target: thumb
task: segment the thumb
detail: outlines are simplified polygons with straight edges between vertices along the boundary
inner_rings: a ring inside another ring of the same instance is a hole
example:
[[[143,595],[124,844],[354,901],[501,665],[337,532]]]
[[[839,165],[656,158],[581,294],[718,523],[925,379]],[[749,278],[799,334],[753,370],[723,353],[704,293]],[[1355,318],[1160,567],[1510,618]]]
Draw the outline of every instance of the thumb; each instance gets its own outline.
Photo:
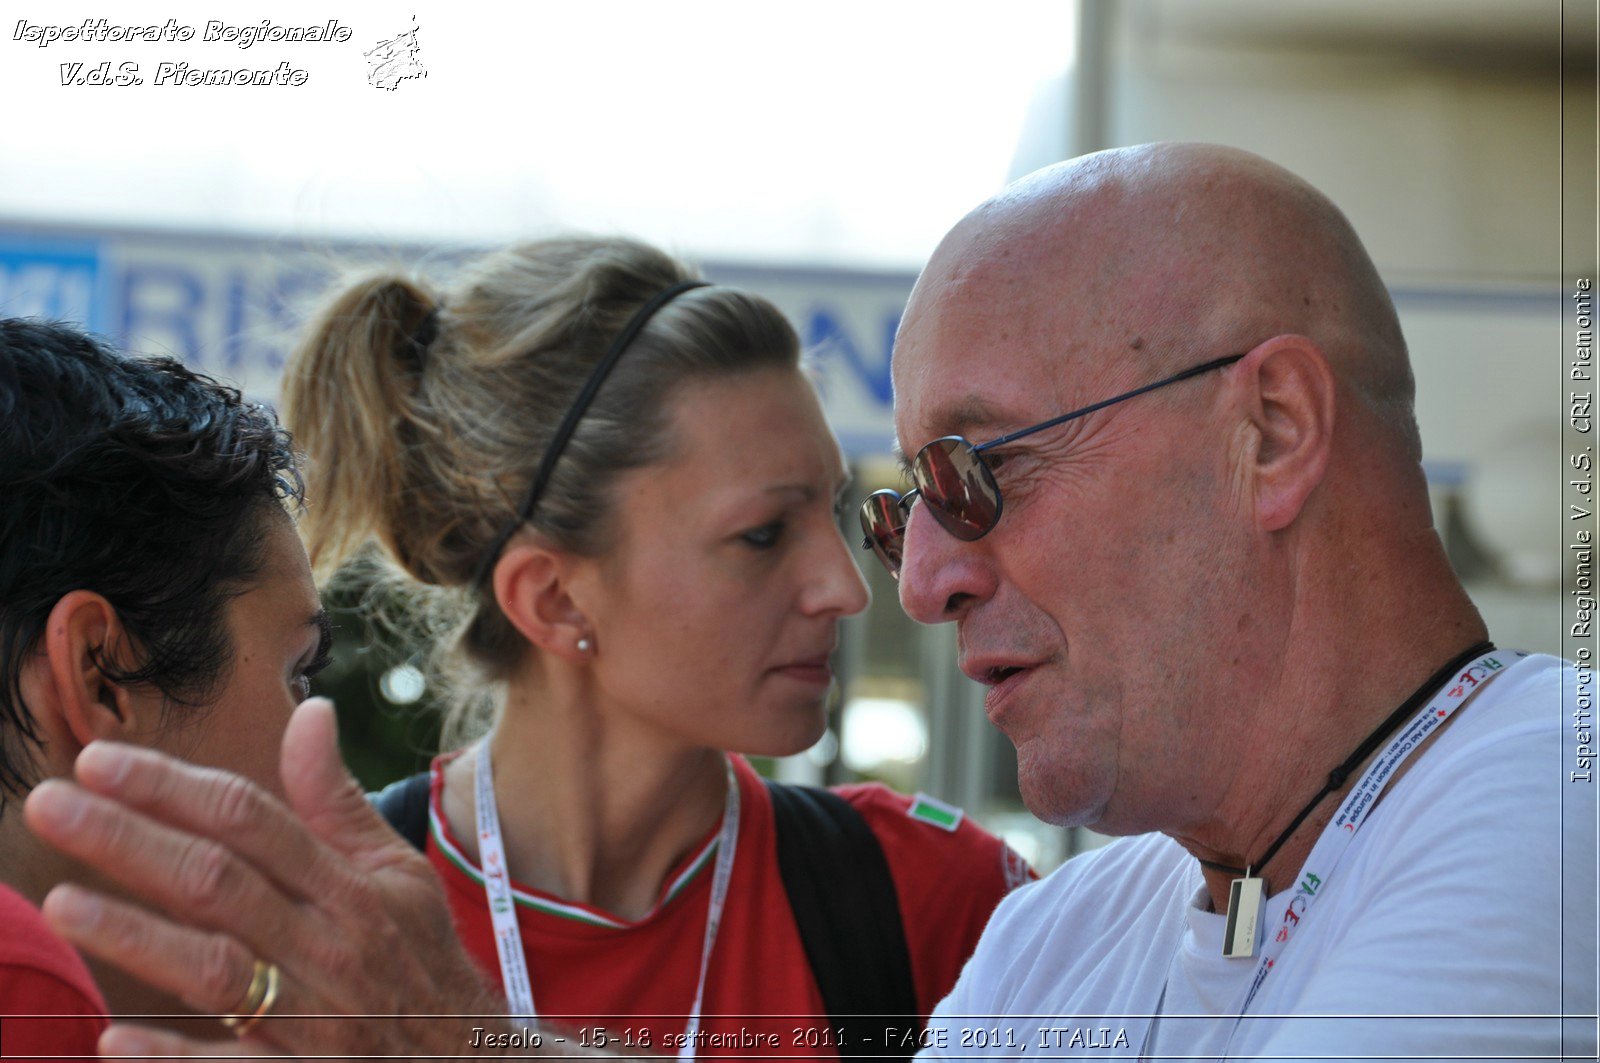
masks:
[[[280,774],[288,804],[315,836],[348,858],[374,858],[376,850],[404,844],[367,800],[362,788],[345,767],[338,750],[337,725],[333,703],[323,698],[311,698],[299,705],[290,718],[281,747]]]

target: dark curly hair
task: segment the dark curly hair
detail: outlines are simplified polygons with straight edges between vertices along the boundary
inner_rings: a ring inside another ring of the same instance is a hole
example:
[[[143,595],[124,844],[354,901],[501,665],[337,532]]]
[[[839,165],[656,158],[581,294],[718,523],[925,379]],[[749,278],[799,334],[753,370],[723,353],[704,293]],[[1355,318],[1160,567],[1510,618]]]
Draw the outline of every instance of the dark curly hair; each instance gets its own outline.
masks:
[[[170,358],[128,358],[73,328],[36,319],[0,319],[0,805],[32,786],[38,725],[21,698],[21,665],[40,643],[50,611],[65,594],[81,588],[97,592],[110,602],[141,658],[124,671],[105,659],[96,662],[112,681],[153,685],[171,705],[198,706],[223,682],[232,662],[232,647],[222,615],[226,603],[260,575],[270,508],[302,503],[303,487],[288,437],[270,411]]]

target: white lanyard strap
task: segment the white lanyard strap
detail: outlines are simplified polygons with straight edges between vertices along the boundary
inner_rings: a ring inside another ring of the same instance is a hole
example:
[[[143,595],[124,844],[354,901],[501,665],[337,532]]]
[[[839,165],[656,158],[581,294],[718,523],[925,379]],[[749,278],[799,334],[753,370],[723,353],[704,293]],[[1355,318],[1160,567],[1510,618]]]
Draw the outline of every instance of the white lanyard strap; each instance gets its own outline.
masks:
[[[480,744],[477,755],[476,804],[479,853],[503,983],[512,1016],[538,1021],[504,853],[493,783],[490,751],[491,739],[487,736]],[[717,851],[695,995],[678,1059],[685,1061],[694,1060],[709,964],[726,902],[737,843],[740,815],[739,789],[731,762],[725,762],[727,787],[723,820],[716,844]]]
[[[1527,654],[1492,650],[1480,655],[1448,678],[1433,699],[1401,729],[1385,749],[1380,752],[1344,800],[1305,861],[1294,892],[1275,932],[1270,932],[1251,983],[1235,1018],[1234,1032],[1286,944],[1305,919],[1316,898],[1372,810],[1378,796],[1408,757],[1484,684],[1503,669],[1507,659]]]
[[[718,932],[729,888],[740,819],[740,801],[738,787],[731,762],[725,760],[727,783],[724,819],[718,842],[718,853],[715,865],[695,997],[686,1025],[685,1037],[677,1057],[682,1061],[693,1061],[700,1028],[704,994],[710,959]]]
[[[512,1016],[537,1020],[505,857],[493,785],[490,750],[492,735],[484,738],[479,746],[476,769],[476,814],[479,854],[504,988]]]

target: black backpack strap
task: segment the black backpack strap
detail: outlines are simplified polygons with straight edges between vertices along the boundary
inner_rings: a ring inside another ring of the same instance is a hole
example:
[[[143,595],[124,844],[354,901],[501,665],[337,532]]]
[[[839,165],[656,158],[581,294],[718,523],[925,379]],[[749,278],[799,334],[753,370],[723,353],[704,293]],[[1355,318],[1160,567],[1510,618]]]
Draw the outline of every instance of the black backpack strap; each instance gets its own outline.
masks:
[[[381,791],[368,797],[370,801],[396,831],[420,851],[425,851],[429,822],[430,773],[425,771],[390,784]]]
[[[838,1045],[841,1057],[908,1058],[915,1052],[924,1021],[919,1013],[907,943],[895,886],[882,848],[867,822],[844,798],[824,789],[767,782],[775,818],[779,869],[810,965],[818,983],[834,1031],[824,1043]]]

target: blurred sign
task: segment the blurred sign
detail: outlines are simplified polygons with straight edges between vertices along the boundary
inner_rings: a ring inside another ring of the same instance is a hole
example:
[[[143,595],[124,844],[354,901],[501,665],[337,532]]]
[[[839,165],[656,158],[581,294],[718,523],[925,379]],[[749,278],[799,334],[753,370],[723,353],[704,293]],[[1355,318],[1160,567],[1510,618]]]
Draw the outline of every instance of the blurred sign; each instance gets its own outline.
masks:
[[[35,241],[0,230],[0,312],[7,316],[33,316],[77,321],[97,330],[103,330],[103,320],[95,314],[104,306],[99,294],[100,260],[97,244],[70,241]]]
[[[0,224],[0,316],[41,316],[80,324],[135,353],[168,353],[265,401],[274,401],[286,355],[310,310],[343,272],[385,266],[442,275],[471,252],[439,252],[413,246],[324,244],[192,234],[47,229]],[[914,275],[706,263],[704,272],[714,281],[751,290],[771,299],[791,319],[811,355],[830,420],[851,456],[887,453],[892,436],[889,350]]]

